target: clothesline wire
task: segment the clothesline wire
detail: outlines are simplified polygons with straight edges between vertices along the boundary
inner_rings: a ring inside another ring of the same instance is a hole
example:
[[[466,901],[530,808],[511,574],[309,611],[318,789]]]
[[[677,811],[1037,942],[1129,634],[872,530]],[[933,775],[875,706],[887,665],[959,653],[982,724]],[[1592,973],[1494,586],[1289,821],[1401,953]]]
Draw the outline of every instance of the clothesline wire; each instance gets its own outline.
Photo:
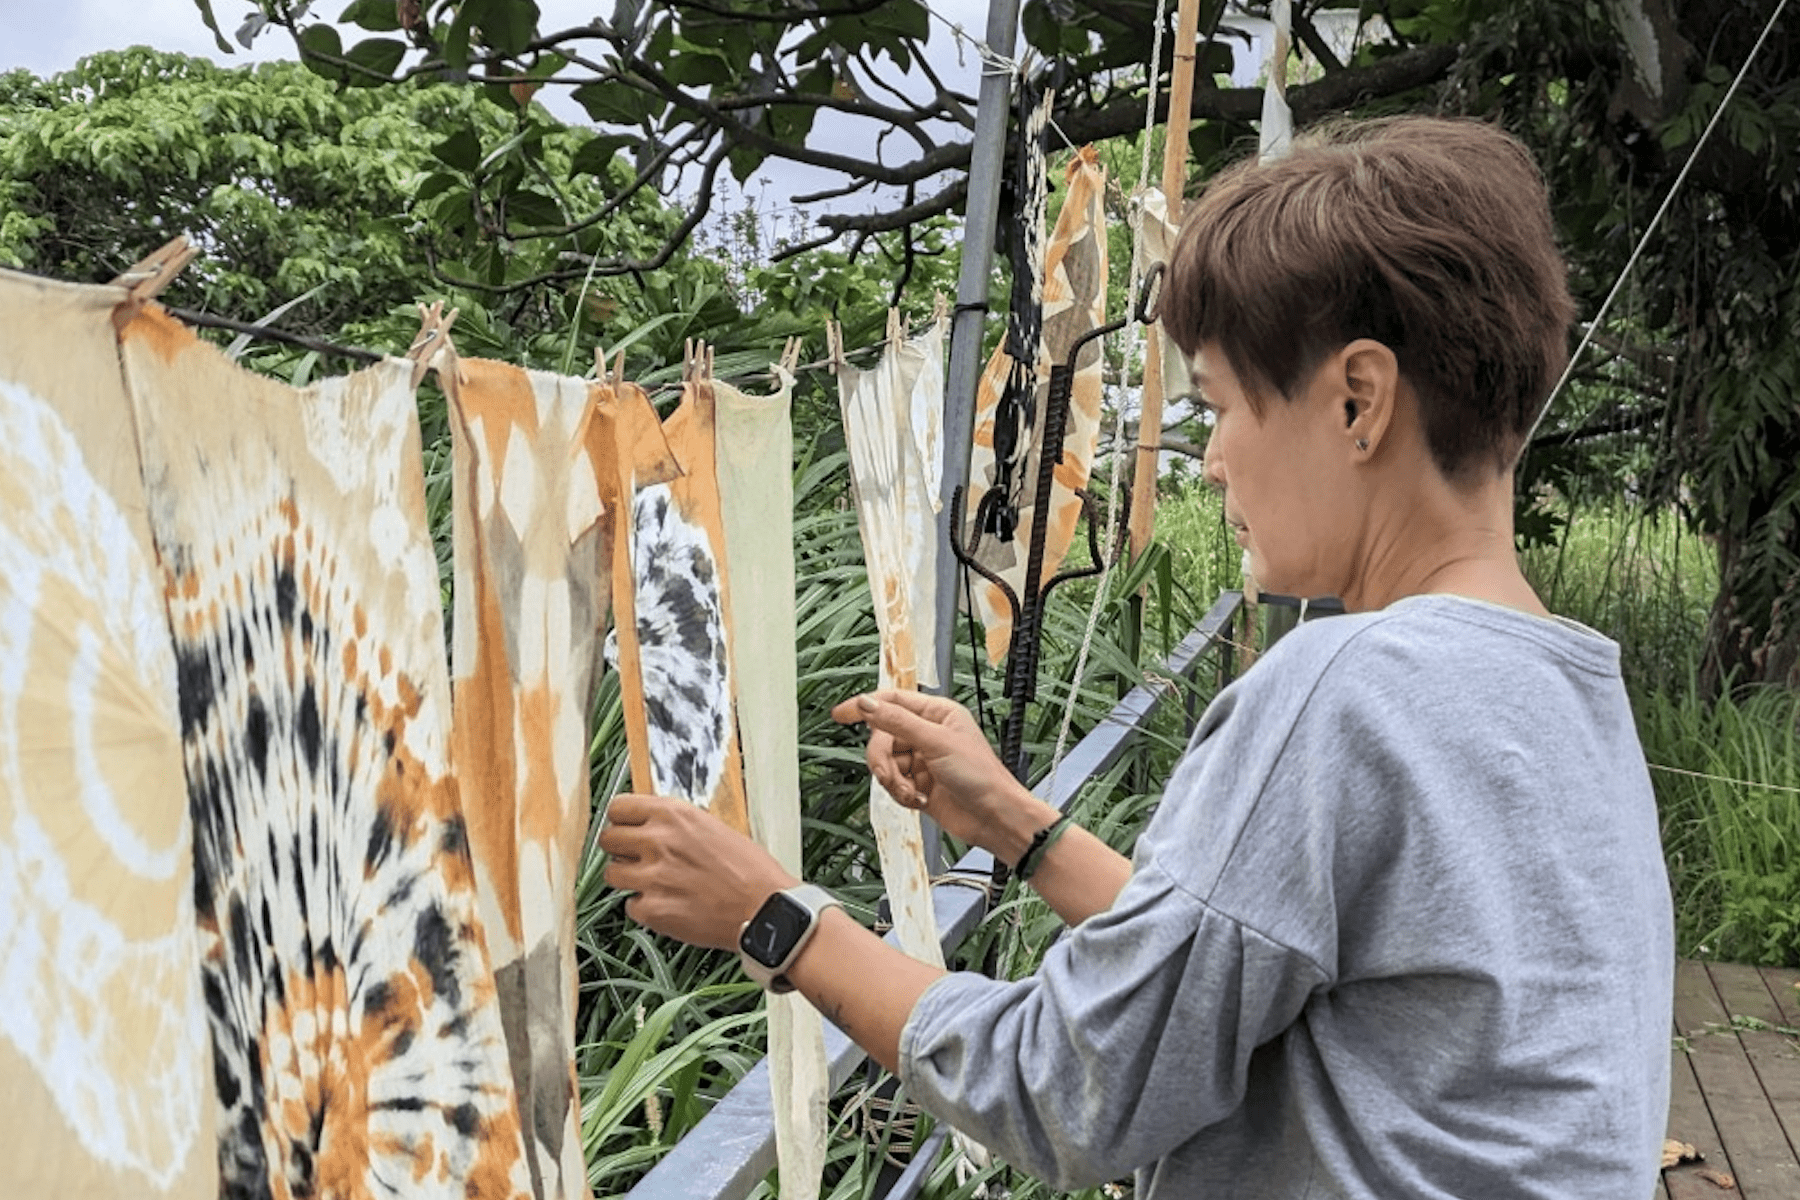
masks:
[[[1568,361],[1525,440],[1528,445],[1572,375],[1579,359],[1601,327],[1615,300],[1621,292],[1632,271],[1683,185],[1705,146],[1749,71],[1787,4],[1787,0],[1779,0],[1767,22],[1664,198],[1646,228]]]
[[[289,345],[319,353],[372,363],[400,355],[298,334],[274,327],[198,311],[169,306],[165,310],[187,324],[239,333],[261,340]],[[837,361],[828,357],[797,365],[793,370],[795,374],[828,369]],[[884,340],[843,352],[843,358],[860,357],[882,350],[888,343]],[[760,377],[764,372],[749,372],[739,375],[719,377],[729,380]]]
[[[1651,770],[1698,779],[1728,784],[1744,788],[1766,790],[1800,795],[1800,787],[1761,781],[1744,779],[1673,767],[1651,762],[1646,764]]]

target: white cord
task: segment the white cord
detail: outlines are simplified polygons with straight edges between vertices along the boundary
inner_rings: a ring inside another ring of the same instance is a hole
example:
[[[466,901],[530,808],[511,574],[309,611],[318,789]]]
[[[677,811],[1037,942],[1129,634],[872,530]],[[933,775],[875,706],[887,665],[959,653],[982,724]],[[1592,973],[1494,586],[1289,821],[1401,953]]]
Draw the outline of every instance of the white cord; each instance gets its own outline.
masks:
[[[929,4],[921,1],[921,5],[928,14],[946,27],[958,44],[959,66],[962,65],[962,50],[964,46],[972,48],[983,63],[983,74],[997,73],[1016,74],[1020,69],[1019,61],[994,52],[987,43],[969,34],[960,23],[953,21],[939,13]]]
[[[1786,6],[1788,0],[1779,0],[1772,14],[1658,209],[1641,237],[1568,362],[1525,439],[1527,447],[1575,369],[1578,360],[1602,325],[1609,310],[1691,170]]]

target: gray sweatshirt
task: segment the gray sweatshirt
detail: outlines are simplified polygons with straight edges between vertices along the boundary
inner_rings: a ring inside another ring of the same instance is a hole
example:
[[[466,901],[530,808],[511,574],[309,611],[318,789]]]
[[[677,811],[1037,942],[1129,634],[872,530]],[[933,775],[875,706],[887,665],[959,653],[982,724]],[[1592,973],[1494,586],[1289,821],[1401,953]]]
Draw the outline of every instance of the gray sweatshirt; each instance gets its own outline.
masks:
[[[1115,903],[1052,946],[1037,974],[1012,984],[962,972],[937,981],[918,1002],[901,1036],[901,1079],[920,1104],[1022,1168],[1068,1190],[1136,1173],[1139,1200],[1368,1198],[1372,1200],[1647,1200],[1654,1187],[1668,1100],[1673,962],[1671,905],[1651,786],[1619,673],[1617,645],[1583,627],[1462,599],[1434,595],[1301,626],[1211,704],[1136,847],[1133,875]]]

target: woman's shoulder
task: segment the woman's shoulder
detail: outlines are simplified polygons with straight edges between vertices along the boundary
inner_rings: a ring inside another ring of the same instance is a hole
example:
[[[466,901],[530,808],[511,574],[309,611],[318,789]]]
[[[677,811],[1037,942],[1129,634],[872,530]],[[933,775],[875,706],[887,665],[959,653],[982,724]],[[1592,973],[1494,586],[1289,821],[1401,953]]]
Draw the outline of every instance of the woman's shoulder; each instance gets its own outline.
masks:
[[[1436,678],[1470,683],[1527,668],[1537,672],[1573,672],[1615,681],[1619,673],[1619,647],[1610,639],[1570,619],[1542,616],[1462,596],[1433,594],[1407,597],[1380,610],[1321,618],[1302,624],[1274,646],[1258,666],[1269,668],[1267,684],[1283,690],[1308,679],[1337,686],[1396,682],[1417,684]]]

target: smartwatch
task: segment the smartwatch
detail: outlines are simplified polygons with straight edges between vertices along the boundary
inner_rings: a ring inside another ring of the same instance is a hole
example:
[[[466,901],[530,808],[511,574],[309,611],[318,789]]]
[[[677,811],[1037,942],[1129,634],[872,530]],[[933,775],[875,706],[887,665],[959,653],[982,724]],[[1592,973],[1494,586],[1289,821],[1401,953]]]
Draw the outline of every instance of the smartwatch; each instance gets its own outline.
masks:
[[[740,958],[746,974],[769,991],[779,994],[795,990],[785,973],[810,939],[824,910],[829,907],[840,907],[839,902],[820,886],[803,884],[771,894],[752,918],[741,927],[738,941]]]

